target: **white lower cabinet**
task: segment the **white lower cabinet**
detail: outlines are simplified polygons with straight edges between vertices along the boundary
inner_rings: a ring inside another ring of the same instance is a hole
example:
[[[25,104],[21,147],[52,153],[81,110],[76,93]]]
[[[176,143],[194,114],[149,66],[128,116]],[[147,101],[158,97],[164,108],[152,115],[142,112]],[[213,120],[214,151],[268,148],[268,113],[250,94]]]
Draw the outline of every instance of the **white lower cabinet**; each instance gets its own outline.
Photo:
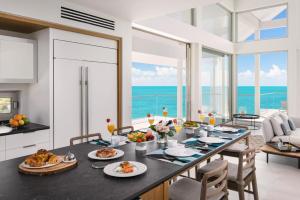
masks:
[[[7,149],[6,152],[6,160],[7,160],[11,159],[28,155],[32,154],[37,152],[37,150],[42,149],[49,149],[49,143],[42,143],[40,144],[36,144],[28,145],[21,147],[13,149]]]
[[[5,151],[0,151],[0,162],[5,160]]]
[[[29,155],[34,153],[38,150],[41,149],[45,149],[49,150],[50,148],[50,142],[49,137],[50,139],[50,134],[49,130],[40,130],[42,131],[37,131],[29,133],[23,133],[5,136],[5,158],[6,160],[24,156]]]
[[[1,136],[3,137],[0,136],[0,162],[1,161],[5,160],[5,136]]]

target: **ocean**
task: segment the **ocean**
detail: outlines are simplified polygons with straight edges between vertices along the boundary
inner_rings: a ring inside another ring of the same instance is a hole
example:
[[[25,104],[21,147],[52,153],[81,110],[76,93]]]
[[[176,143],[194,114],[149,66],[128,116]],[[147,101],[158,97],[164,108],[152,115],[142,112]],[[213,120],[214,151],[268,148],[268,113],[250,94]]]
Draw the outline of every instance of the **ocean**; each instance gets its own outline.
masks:
[[[162,108],[165,107],[167,108],[170,117],[176,117],[177,113],[177,86],[132,86],[132,118],[134,119],[146,117],[147,113],[150,113],[154,115],[162,115]],[[261,92],[261,109],[284,109],[287,98],[287,86],[262,86],[260,90]],[[238,112],[242,111],[246,113],[254,113],[254,94],[255,88],[252,86],[238,86]],[[213,99],[210,90],[211,88],[207,86],[202,87],[203,97],[202,95],[203,108],[202,108],[205,112],[209,112],[216,111],[211,109],[212,99]],[[215,106],[216,104],[217,113],[221,105],[221,98],[225,95],[220,91],[215,91],[216,96]],[[186,90],[183,86],[183,117],[187,116],[186,115],[186,98],[184,98],[186,94]]]

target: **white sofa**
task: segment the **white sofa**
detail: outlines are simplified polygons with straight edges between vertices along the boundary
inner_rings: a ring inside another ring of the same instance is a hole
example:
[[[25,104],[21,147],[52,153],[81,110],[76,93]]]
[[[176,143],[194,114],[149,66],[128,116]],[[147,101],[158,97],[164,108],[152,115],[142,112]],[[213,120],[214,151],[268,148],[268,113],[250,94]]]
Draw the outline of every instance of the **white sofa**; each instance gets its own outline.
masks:
[[[265,119],[262,124],[263,133],[265,140],[265,142],[279,142],[279,139],[282,139],[283,142],[289,142],[294,145],[300,147],[300,118],[290,118],[294,123],[296,127],[296,131],[292,131],[291,135],[287,135],[277,136],[275,133],[270,119],[275,115],[279,115],[279,113],[277,113]]]

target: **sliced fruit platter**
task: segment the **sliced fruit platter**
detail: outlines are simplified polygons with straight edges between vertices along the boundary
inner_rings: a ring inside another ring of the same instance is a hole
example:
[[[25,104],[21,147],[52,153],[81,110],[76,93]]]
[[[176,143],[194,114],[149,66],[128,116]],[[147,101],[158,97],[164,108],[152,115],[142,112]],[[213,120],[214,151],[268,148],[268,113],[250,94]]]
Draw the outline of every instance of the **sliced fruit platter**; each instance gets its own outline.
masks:
[[[129,141],[132,142],[140,143],[154,141],[155,138],[151,131],[149,131],[146,133],[139,131],[135,131],[130,133],[127,135]]]

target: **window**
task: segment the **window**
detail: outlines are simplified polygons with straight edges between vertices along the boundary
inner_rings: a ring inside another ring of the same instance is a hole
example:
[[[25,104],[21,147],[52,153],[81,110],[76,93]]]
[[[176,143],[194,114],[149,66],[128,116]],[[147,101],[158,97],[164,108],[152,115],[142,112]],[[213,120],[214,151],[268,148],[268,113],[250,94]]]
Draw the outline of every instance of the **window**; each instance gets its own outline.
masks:
[[[11,98],[0,98],[0,113],[3,114],[7,114],[11,113]]]
[[[148,113],[153,114],[158,121],[162,116],[162,110],[164,106],[168,111],[168,116],[173,118],[178,117],[186,117],[186,44],[166,38],[136,30],[133,30],[132,74],[132,114],[133,124],[138,124],[141,122],[145,122],[145,119]]]
[[[261,112],[272,109],[281,110],[287,110],[287,52],[270,52],[261,54],[260,55],[260,106]]]
[[[255,55],[251,54],[246,54],[248,55],[238,55],[237,60],[237,112],[240,113],[247,113],[251,114],[255,113],[255,75],[254,77],[255,71]]]
[[[201,79],[202,101],[202,106],[201,108],[204,113],[215,112],[219,116],[223,118],[228,119],[230,115],[230,109],[229,109],[230,101],[229,97],[230,95],[230,89],[229,76],[231,68],[230,67],[230,56],[220,53],[205,49],[203,49],[202,61],[201,70]]]
[[[191,25],[192,23],[192,9],[187,9],[189,10],[186,10],[170,14],[168,16],[174,19],[184,23],[189,24]]]
[[[257,114],[269,116],[271,112],[278,110],[287,110],[287,52],[283,51],[279,52],[269,52],[258,54],[238,55],[237,60],[238,74],[237,97],[237,112],[242,113]]]
[[[231,40],[232,24],[232,16],[231,12],[230,12],[221,6],[217,4],[212,4],[201,8],[201,18],[200,20],[202,29],[228,40]]]
[[[274,39],[281,38],[285,38],[288,36],[287,17],[287,5],[280,5],[282,6],[277,6],[264,9],[259,9],[257,10],[238,13],[237,18],[238,38],[238,42],[250,41],[259,40]]]

